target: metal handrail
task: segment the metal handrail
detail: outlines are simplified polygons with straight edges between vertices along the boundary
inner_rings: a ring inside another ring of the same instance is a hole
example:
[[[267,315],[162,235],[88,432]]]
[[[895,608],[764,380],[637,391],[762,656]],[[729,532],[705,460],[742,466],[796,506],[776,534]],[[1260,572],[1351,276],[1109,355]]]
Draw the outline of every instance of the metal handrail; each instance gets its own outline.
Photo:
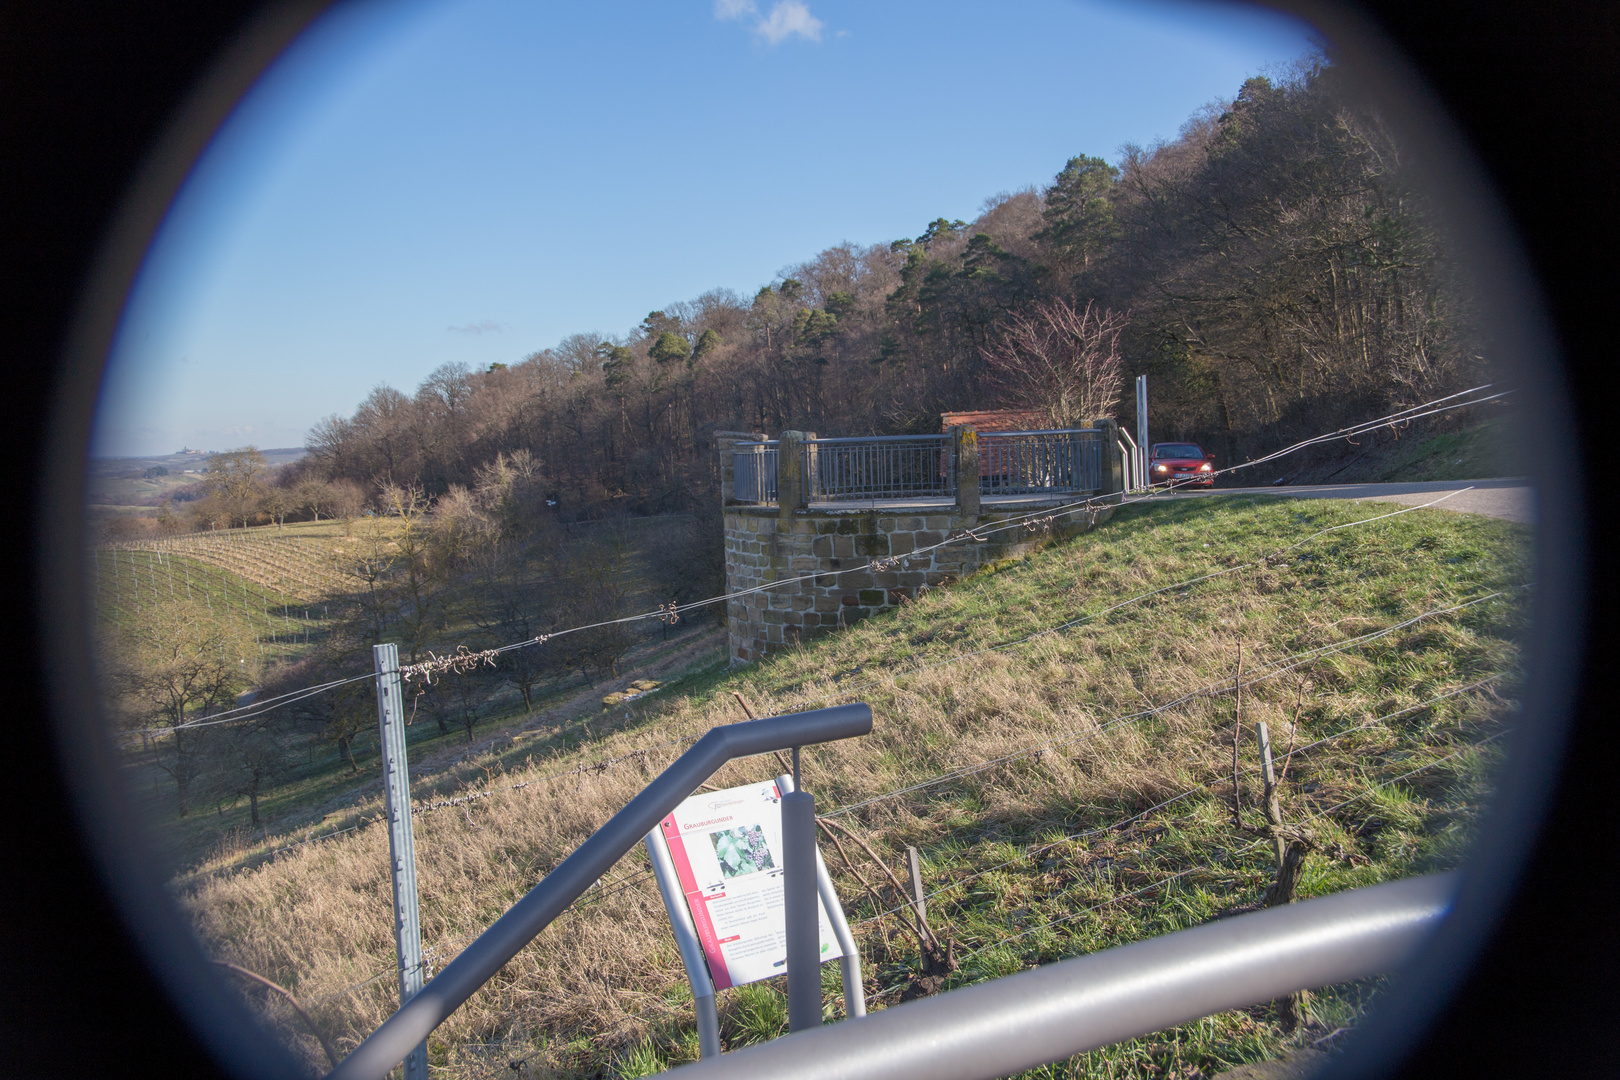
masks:
[[[856,703],[712,728],[515,904],[329,1073],[328,1080],[379,1080],[584,892],[721,766],[737,758],[864,735],[872,731],[872,713],[865,703]]]
[[[1142,452],[1129,434],[1123,428],[1119,428],[1118,433],[1122,458],[1126,475],[1125,491],[1135,492],[1145,487],[1146,475],[1145,460]]]
[[[841,502],[926,497],[948,497],[955,492],[950,439],[944,436],[890,436],[882,437],[805,440],[801,448],[801,473],[809,487],[804,496],[810,501]]]
[[[744,502],[769,503],[778,501],[778,442],[739,444],[733,455],[735,497]]]
[[[1388,973],[1408,963],[1443,920],[1455,895],[1457,875],[1443,874],[1378,885],[1226,919],[894,1007],[853,1022],[802,1032],[677,1069],[678,1080],[753,1080],[761,1076],[792,1077],[796,1080],[885,1080],[897,1076],[922,1076],[938,1080],[991,1080],[1213,1014],[1278,998],[1291,992]]]

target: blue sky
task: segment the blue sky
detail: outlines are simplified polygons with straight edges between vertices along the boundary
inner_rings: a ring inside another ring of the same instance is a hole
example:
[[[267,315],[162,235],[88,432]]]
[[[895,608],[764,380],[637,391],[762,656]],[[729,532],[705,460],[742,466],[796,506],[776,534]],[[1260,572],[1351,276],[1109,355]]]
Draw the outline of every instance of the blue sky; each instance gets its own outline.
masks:
[[[750,295],[784,268],[844,240],[865,244],[918,235],[932,218],[974,218],[987,196],[1047,181],[1076,153],[1117,159],[1120,146],[1171,137],[1196,109],[1310,50],[1309,28],[1264,10],[1224,5],[1026,0],[861,3],[836,0],[608,0],[591,4],[405,0],[355,3],[328,12],[260,81],[204,155],[171,211],[133,293],[106,378],[93,453],[104,456],[299,444],[316,419],[351,409],[381,381],[408,391],[442,362],[513,362],[574,332],[624,333],[652,309],[722,286]]]

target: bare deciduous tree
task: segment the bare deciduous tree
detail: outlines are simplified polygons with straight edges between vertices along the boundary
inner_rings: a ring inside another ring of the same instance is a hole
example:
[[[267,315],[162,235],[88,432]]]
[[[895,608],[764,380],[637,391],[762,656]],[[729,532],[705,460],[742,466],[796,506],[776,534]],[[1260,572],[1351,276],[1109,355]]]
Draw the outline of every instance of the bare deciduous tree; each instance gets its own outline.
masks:
[[[1053,428],[1073,428],[1113,413],[1123,387],[1118,339],[1130,320],[1127,314],[1096,307],[1090,300],[1081,310],[1062,297],[1036,304],[1029,312],[1012,315],[998,342],[982,350],[983,358],[997,379],[1009,406],[1044,413]]]
[[[118,692],[126,727],[159,730],[156,738],[148,741],[152,763],[173,780],[180,817],[192,809],[194,783],[207,771],[204,757],[206,728],[196,729],[185,726],[228,704],[237,688],[255,673],[246,669],[247,640],[219,626],[187,618],[184,612],[159,609],[127,627],[104,645],[112,688]]]

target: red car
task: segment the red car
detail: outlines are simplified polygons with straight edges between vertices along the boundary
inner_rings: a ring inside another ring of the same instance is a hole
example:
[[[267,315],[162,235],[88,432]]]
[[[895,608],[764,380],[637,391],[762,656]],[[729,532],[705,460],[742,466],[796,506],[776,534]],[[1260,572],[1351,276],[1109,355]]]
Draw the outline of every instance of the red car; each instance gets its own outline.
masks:
[[[1152,485],[1168,484],[1174,488],[1193,487],[1212,488],[1214,481],[1213,455],[1206,454],[1196,443],[1160,443],[1151,445],[1148,481]]]

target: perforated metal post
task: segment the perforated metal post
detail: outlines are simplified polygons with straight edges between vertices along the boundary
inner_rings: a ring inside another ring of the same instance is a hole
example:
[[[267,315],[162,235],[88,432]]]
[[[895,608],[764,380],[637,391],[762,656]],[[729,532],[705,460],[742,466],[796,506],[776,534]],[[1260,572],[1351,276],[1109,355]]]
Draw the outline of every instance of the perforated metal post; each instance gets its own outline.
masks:
[[[390,860],[395,910],[395,928],[401,1007],[420,991],[424,982],[405,735],[403,702],[396,645],[391,643],[373,646],[385,798],[385,812],[389,828]],[[404,1080],[427,1080],[426,1043],[425,1039],[404,1057]]]

